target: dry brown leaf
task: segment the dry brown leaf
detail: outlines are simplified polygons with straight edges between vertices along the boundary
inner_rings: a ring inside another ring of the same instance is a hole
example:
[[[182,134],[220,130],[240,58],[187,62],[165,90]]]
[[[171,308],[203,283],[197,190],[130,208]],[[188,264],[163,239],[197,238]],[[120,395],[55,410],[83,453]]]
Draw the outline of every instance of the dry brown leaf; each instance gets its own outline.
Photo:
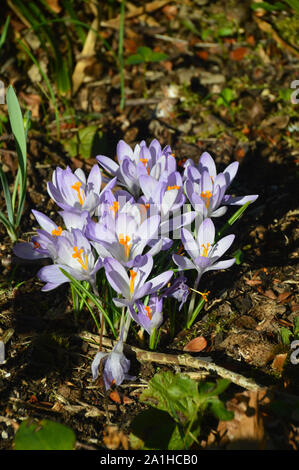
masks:
[[[61,9],[62,9],[60,5],[59,4],[59,0],[46,0],[46,2],[49,8],[55,13],[60,13]]]
[[[110,425],[105,428],[104,431],[103,441],[106,447],[111,450],[115,450],[121,448],[127,450],[129,449],[128,438],[123,432],[119,430],[117,426]]]
[[[39,109],[41,102],[41,96],[37,94],[26,94],[22,92],[20,92],[20,95],[21,97],[25,102],[32,113],[32,117],[35,118],[39,118]]]
[[[230,58],[233,60],[238,61],[242,60],[247,53],[248,53],[248,49],[245,47],[239,47],[230,52]]]
[[[95,16],[87,35],[82,51],[78,60],[75,67],[72,77],[73,89],[73,93],[76,93],[83,82],[85,77],[85,71],[86,67],[90,67],[91,63],[91,60],[93,60],[95,53],[95,47],[97,36],[96,31],[98,31],[99,22],[98,20],[98,16]]]
[[[109,398],[114,402],[120,404],[121,404],[121,398],[119,394],[115,389],[114,391],[113,391],[109,394]]]
[[[277,297],[276,296],[274,292],[272,292],[274,291],[270,289],[265,291],[264,292],[263,294],[267,297],[271,299],[276,300]]]
[[[202,336],[195,338],[188,343],[183,349],[184,351],[195,352],[199,352],[205,349],[207,345],[207,343],[206,339]]]
[[[217,430],[222,437],[223,443],[227,444],[226,449],[242,450],[251,449],[261,450],[265,449],[265,435],[263,422],[259,408],[259,402],[265,397],[265,391],[261,390],[262,391],[248,391],[234,395],[236,396],[226,404],[227,409],[234,412],[234,418],[229,421],[220,421]]]
[[[272,369],[276,370],[276,371],[281,373],[283,369],[284,365],[285,362],[287,357],[287,353],[283,353],[281,354],[277,354],[274,359],[271,365]]]
[[[277,299],[278,301],[282,303],[288,299],[290,300],[289,297],[293,294],[290,292],[284,292],[280,294],[279,295]]]

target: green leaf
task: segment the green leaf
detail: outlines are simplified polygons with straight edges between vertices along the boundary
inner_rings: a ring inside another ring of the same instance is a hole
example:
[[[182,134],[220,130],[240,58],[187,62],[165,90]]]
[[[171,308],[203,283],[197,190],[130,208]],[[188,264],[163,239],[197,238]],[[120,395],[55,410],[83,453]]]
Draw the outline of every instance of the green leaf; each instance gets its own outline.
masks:
[[[98,131],[98,125],[92,125],[83,128],[79,130],[77,134],[72,137],[71,139],[63,141],[64,147],[71,157],[75,157],[78,155],[86,159],[91,158],[93,151],[93,146],[96,139],[100,140],[102,136]]]
[[[299,316],[297,316],[296,318],[295,316],[294,322],[294,326],[293,330],[294,336],[298,336],[299,334]]]
[[[134,54],[130,56],[125,60],[126,65],[135,65],[140,64],[145,62],[143,56],[142,56],[139,54]]]
[[[280,327],[280,332],[282,341],[284,345],[289,345],[290,343],[290,338],[293,334],[288,328],[284,327],[282,327],[281,329]]]
[[[233,254],[233,255],[236,261],[237,266],[238,265],[242,264],[242,263],[244,259],[244,254],[242,250],[243,249],[240,249],[236,250]]]
[[[217,32],[218,37],[223,37],[232,36],[234,33],[234,29],[230,27],[221,27],[223,28],[219,28]]]
[[[74,449],[76,438],[75,434],[73,430],[62,424],[44,419],[38,422],[29,419],[22,422],[15,436],[15,440],[14,442],[16,450],[70,450]]]
[[[166,60],[168,57],[169,56],[165,54],[160,52],[153,52],[151,58],[151,62],[156,62],[164,60]]]
[[[142,56],[145,62],[150,62],[152,59],[153,50],[146,46],[142,46],[137,49],[137,53],[141,56]]]
[[[210,404],[210,409],[217,419],[225,421],[234,419],[234,414],[232,411],[228,411],[225,406],[223,402],[217,398],[215,398],[209,402]]]

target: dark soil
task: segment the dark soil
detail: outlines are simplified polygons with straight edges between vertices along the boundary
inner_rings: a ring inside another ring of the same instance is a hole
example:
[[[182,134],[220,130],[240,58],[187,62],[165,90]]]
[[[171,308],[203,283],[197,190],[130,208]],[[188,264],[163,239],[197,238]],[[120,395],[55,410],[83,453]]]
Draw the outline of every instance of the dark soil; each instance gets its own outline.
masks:
[[[129,57],[140,44],[168,54],[167,61],[147,65],[145,95],[142,83],[143,66],[127,66],[125,72],[127,102],[123,111],[119,109],[120,97],[119,73],[109,54],[98,43],[92,70],[75,95],[59,101],[60,116],[72,114],[73,118],[61,122],[62,139],[57,140],[53,108],[44,96],[28,136],[28,190],[19,239],[28,240],[36,225],[30,209],[42,211],[52,218],[56,216],[56,207],[47,194],[46,186],[56,166],[90,169],[99,153],[111,156],[120,137],[132,146],[144,139],[148,142],[157,137],[162,146],[170,144],[178,161],[188,158],[198,159],[203,151],[208,151],[215,159],[219,172],[234,160],[240,161],[240,168],[231,191],[237,195],[259,194],[259,198],[232,229],[236,236],[233,250],[242,249],[241,263],[224,272],[211,272],[202,279],[201,290],[210,290],[209,299],[190,331],[181,331],[178,311],[175,338],[169,339],[166,321],[158,351],[181,354],[185,345],[193,338],[203,335],[209,344],[200,354],[211,356],[214,363],[253,379],[270,392],[268,400],[259,403],[266,438],[265,449],[299,450],[298,404],[299,400],[299,367],[290,362],[290,346],[283,343],[280,331],[282,327],[292,330],[298,313],[298,131],[299,127],[298,104],[292,103],[287,93],[298,74],[298,49],[293,36],[280,30],[280,42],[272,31],[265,32],[259,20],[274,26],[287,18],[297,19],[292,11],[266,12],[258,18],[247,2],[210,2],[190,0],[183,2],[170,2],[146,15],[136,15],[126,21],[125,40],[125,55]],[[92,381],[90,365],[97,349],[83,339],[83,331],[96,332],[89,312],[84,310],[75,322],[70,293],[64,286],[48,293],[41,292],[42,283],[35,276],[42,264],[16,259],[12,253],[12,243],[0,225],[1,274],[0,281],[0,336],[12,328],[13,334],[6,346],[6,361],[0,368],[0,449],[13,449],[14,435],[25,418],[46,418],[69,425],[76,432],[76,449],[127,449],[132,420],[145,406],[137,398],[157,370],[192,372],[196,370],[132,361],[133,371],[137,378],[118,387],[118,395],[105,395],[99,384]],[[31,63],[19,53],[14,35],[18,30],[24,35],[27,28],[7,4],[5,13],[12,18],[11,40],[2,49],[0,77],[6,84],[13,83],[24,110],[33,106],[28,98],[41,93],[38,84],[27,75]],[[74,155],[65,144],[83,127],[96,125],[103,137],[94,142],[89,155],[80,150]],[[15,148],[7,126],[1,139],[0,155],[7,175],[12,181],[15,174]],[[200,448],[230,448],[231,440],[215,439],[218,423],[208,419],[204,426]],[[118,29],[103,27],[106,39],[117,52]],[[234,91],[234,97],[228,105],[216,103],[219,95],[225,87]],[[84,2],[76,2],[83,20],[91,24],[93,16]],[[228,403],[245,390],[232,383],[225,397]],[[234,28],[230,34],[222,36],[219,32],[225,23]],[[142,348],[133,336],[128,343]],[[35,53],[40,61],[43,52],[40,46]],[[1,106],[1,117],[7,113],[6,106]],[[0,199],[1,210],[5,210],[4,200]],[[116,5],[112,18],[119,13]],[[208,28],[210,32],[205,39],[203,34]]]

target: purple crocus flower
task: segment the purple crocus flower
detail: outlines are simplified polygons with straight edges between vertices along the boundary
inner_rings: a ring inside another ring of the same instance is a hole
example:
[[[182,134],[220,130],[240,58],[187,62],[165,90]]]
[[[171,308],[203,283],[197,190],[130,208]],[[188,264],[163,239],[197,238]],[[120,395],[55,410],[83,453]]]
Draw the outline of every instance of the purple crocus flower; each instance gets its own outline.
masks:
[[[98,162],[108,174],[117,177],[118,184],[127,188],[135,197],[139,196],[141,191],[139,181],[140,176],[144,174],[148,174],[158,180],[164,173],[168,174],[176,170],[176,160],[172,155],[169,145],[162,150],[158,141],[155,138],[147,148],[145,140],[135,146],[134,150],[121,139],[117,145],[117,156],[118,164],[108,157],[101,155],[96,157]]]
[[[165,285],[169,281],[173,274],[173,272],[169,270],[147,281],[153,267],[153,257],[147,254],[142,256],[140,255],[135,258],[135,264],[134,268],[130,269],[128,274],[126,269],[115,258],[105,258],[104,265],[106,276],[110,284],[117,293],[121,294],[124,298],[114,298],[113,300],[116,306],[120,307],[133,305],[138,300],[148,295],[155,293]]]
[[[101,258],[96,259],[89,241],[88,240],[79,229],[72,229],[72,232],[65,232],[64,235],[58,238],[55,245],[57,253],[56,258],[56,264],[43,267],[40,269],[37,275],[42,281],[47,283],[43,286],[42,291],[48,291],[54,289],[64,283],[69,282],[69,280],[60,270],[61,267],[76,279],[81,281],[84,280],[89,282],[92,286],[95,293],[97,294],[96,281],[96,272],[102,267],[103,263]]]
[[[84,211],[88,211],[90,215],[94,214],[98,206],[105,191],[112,188],[116,182],[116,178],[110,181],[108,185],[101,192],[102,178],[101,171],[96,163],[92,168],[87,179],[82,169],[78,169],[73,173],[71,169],[68,167],[64,170],[58,167],[56,169],[53,173],[52,182],[49,182],[47,187],[50,197],[56,202],[58,206],[65,210],[70,210],[80,214]]]
[[[141,255],[149,242],[157,237],[160,220],[160,215],[154,215],[146,219],[146,209],[142,209],[142,205],[134,203],[133,204],[129,201],[121,207],[117,200],[109,207],[113,210],[108,210],[105,215],[101,218],[99,223],[90,220],[85,231],[88,237],[92,241],[100,256],[109,256],[114,258],[120,262],[123,266],[132,267],[136,256]],[[152,255],[156,254],[161,248],[156,242],[153,247],[147,251]]]
[[[176,171],[167,175],[166,174],[158,181],[150,175],[144,175],[140,176],[140,185],[143,192],[143,196],[141,196],[140,201],[156,208],[157,208],[162,218],[168,217],[169,213],[180,209],[185,202],[186,198],[183,192],[183,183],[180,173]]]
[[[121,338],[116,344],[113,349],[110,353],[98,352],[93,360],[91,367],[93,380],[96,380],[98,377],[98,370],[101,362],[103,359],[103,377],[106,390],[108,390],[114,383],[117,385],[121,385],[124,380],[133,380],[136,378],[128,374],[130,367],[130,360],[127,359],[123,353],[123,342]]]
[[[218,269],[225,269],[231,266],[235,263],[235,258],[223,261],[219,261],[219,259],[230,247],[234,240],[235,236],[231,234],[221,239],[216,243],[214,245],[215,235],[215,228],[211,219],[205,219],[200,226],[195,240],[193,236],[187,229],[182,228],[182,240],[184,247],[191,259],[187,258],[187,257],[175,254],[172,256],[173,260],[179,268],[180,270],[195,269],[198,271],[198,280],[207,271]]]
[[[135,304],[137,311],[135,309],[133,305],[129,305],[129,311],[134,321],[147,331],[148,334],[151,335],[154,329],[160,327],[163,321],[162,306],[163,308],[163,300],[154,294],[150,298],[148,303],[146,306],[141,300],[137,300]]]
[[[239,162],[232,162],[223,172],[217,174],[215,162],[208,152],[204,152],[201,156],[197,167],[191,159],[186,161],[185,166],[184,179],[185,181],[184,186],[186,194],[193,207],[202,218],[219,217],[225,214],[228,205],[243,205],[249,201],[254,202],[258,197],[258,195],[253,195],[238,197],[234,197],[225,194],[228,188],[231,184],[238,170]]]
[[[186,283],[187,280],[186,277],[181,274],[178,278],[174,279],[171,285],[165,289],[161,295],[161,297],[169,297],[169,296],[173,297],[179,301],[180,302],[179,311],[180,311],[183,305],[186,301],[189,295],[190,291],[190,290]]]
[[[14,245],[13,250],[15,255],[21,258],[32,260],[42,258],[50,258],[55,262],[57,258],[57,252],[56,243],[57,237],[63,236],[66,232],[62,227],[53,222],[50,218],[41,212],[36,210],[31,211],[42,229],[37,229],[37,235],[33,236],[30,242],[21,242]],[[66,226],[69,231],[73,228],[78,228],[83,230],[87,223],[87,218],[89,214],[87,211],[82,212],[80,215],[71,211],[61,211],[59,213],[62,217]]]

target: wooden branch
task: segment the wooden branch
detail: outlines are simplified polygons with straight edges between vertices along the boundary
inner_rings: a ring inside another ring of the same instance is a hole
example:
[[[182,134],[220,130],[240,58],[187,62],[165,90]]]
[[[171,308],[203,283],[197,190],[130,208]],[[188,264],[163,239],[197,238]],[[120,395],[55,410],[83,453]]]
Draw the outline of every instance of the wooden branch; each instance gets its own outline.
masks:
[[[188,354],[170,354],[148,351],[143,350],[126,344],[124,344],[124,350],[129,353],[134,352],[138,361],[141,362],[156,362],[154,363],[182,366],[195,369],[204,369],[210,372],[218,374],[221,377],[227,379],[243,388],[250,390],[261,390],[266,388],[259,385],[252,379],[247,378],[242,375],[226,369],[212,362],[209,362],[203,358],[194,357]],[[80,338],[87,341],[96,348],[98,349],[99,346],[100,336],[85,331],[78,335]],[[113,348],[117,341],[111,339],[103,336],[102,343],[104,347]]]

